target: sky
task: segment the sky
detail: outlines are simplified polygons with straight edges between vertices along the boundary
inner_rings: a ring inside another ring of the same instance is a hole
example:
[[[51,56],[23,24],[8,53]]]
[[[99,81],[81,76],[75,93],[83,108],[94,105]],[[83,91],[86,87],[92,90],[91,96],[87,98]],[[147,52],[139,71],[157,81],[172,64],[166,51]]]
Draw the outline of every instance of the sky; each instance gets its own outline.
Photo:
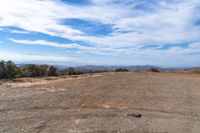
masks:
[[[67,65],[152,65],[164,67],[193,67],[200,66],[200,0],[3,0],[0,5],[0,60],[12,60],[18,63],[37,63]]]

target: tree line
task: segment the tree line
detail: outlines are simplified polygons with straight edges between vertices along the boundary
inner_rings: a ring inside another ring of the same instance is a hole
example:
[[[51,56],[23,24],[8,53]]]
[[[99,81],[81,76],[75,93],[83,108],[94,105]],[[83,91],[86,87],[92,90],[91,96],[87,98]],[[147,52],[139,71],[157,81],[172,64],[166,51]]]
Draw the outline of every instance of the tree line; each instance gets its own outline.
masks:
[[[9,79],[25,77],[43,77],[52,76],[69,75],[77,75],[91,73],[95,73],[108,72],[113,70],[88,70],[80,70],[76,68],[71,67],[63,69],[59,69],[52,65],[43,65],[33,64],[29,64],[18,66],[15,63],[11,61],[5,61],[1,60],[0,63],[0,79]],[[130,70],[122,68],[117,68],[119,69],[115,69],[114,72],[127,72]],[[156,72],[161,72],[156,68],[151,68],[147,71]]]
[[[2,61],[4,60],[0,61],[0,79],[9,79],[25,77],[43,77],[52,76],[69,75],[77,75],[89,73],[95,73],[106,72],[104,71],[82,71],[72,67],[66,68],[62,70],[59,69],[52,65],[45,65],[29,64],[18,66],[13,62],[11,61]]]
[[[0,79],[10,79],[14,78],[29,77],[42,77],[51,76],[68,75],[74,75],[83,74],[85,73],[72,67],[64,69],[65,70],[58,70],[55,66],[51,65],[44,65],[30,64],[19,66],[17,66],[14,62],[10,61],[2,61],[4,60],[0,61]]]
[[[45,77],[50,76],[71,75],[78,75],[83,74],[94,73],[111,72],[111,71],[118,72],[127,72],[130,70],[123,68],[118,68],[114,70],[99,70],[95,69],[87,70],[89,69],[84,70],[84,69],[75,68],[71,67],[63,69],[59,69],[56,67],[52,65],[46,65],[30,64],[22,65],[18,66],[14,63],[11,61],[2,61],[4,60],[0,61],[0,79],[8,79],[24,77]],[[153,67],[148,70],[145,71],[155,72],[159,72],[161,71]]]

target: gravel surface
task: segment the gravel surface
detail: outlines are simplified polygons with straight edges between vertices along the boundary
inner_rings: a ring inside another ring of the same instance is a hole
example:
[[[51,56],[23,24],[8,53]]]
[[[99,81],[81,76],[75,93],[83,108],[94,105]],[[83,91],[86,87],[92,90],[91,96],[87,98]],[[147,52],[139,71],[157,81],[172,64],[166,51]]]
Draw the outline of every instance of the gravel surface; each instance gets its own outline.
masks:
[[[42,79],[24,82],[8,83],[1,82],[0,89],[0,133],[94,133],[177,133],[200,133],[200,75],[190,74],[164,73],[151,73],[140,72],[136,73],[114,73],[91,76],[86,76],[70,78],[63,78],[48,80]]]

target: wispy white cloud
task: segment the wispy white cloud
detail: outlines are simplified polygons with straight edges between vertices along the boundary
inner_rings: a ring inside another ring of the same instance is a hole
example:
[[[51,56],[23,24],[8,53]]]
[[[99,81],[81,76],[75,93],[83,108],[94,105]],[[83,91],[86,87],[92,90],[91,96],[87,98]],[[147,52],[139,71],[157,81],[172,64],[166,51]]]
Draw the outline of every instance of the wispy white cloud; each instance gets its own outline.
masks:
[[[99,54],[118,55],[130,55],[128,56],[135,55],[147,56],[156,57],[165,57],[182,56],[194,53],[196,53],[200,52],[200,44],[199,42],[195,42],[190,44],[189,43],[187,48],[182,48],[177,46],[173,46],[173,44],[170,48],[166,49],[157,49],[162,47],[156,47],[156,49],[154,48],[145,49],[130,47],[124,48],[102,47],[96,47],[82,46],[78,44],[61,44],[56,42],[52,42],[43,40],[18,40],[10,38],[9,40],[17,44],[33,45],[38,46],[48,46],[57,48],[72,49],[76,49],[81,51],[84,52]]]
[[[48,46],[60,48],[70,49],[74,49],[87,50],[94,50],[90,47],[82,46],[78,44],[72,43],[74,44],[62,44],[54,42],[51,42],[43,40],[33,40],[35,41],[27,40],[18,40],[10,38],[9,40],[11,40],[13,42],[20,44],[33,45]]]
[[[110,47],[96,47],[82,46],[78,44],[75,43],[71,44],[63,44],[55,42],[52,42],[44,40],[19,40],[10,38],[9,40],[17,44],[31,45],[40,46],[48,46],[57,48],[70,49],[75,49],[79,50],[83,52],[86,52],[98,54],[115,54],[120,52],[124,52],[123,49],[114,49]]]
[[[13,33],[22,34],[29,34],[31,32],[19,30],[12,30],[9,32]]]

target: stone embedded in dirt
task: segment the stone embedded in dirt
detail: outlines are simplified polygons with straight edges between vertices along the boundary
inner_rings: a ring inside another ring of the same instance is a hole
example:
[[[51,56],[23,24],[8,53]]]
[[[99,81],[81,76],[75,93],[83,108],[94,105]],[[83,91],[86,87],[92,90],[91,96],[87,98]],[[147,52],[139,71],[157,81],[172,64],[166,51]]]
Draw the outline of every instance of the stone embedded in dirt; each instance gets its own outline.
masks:
[[[127,116],[137,117],[138,118],[142,117],[142,114],[138,113],[129,113]]]

